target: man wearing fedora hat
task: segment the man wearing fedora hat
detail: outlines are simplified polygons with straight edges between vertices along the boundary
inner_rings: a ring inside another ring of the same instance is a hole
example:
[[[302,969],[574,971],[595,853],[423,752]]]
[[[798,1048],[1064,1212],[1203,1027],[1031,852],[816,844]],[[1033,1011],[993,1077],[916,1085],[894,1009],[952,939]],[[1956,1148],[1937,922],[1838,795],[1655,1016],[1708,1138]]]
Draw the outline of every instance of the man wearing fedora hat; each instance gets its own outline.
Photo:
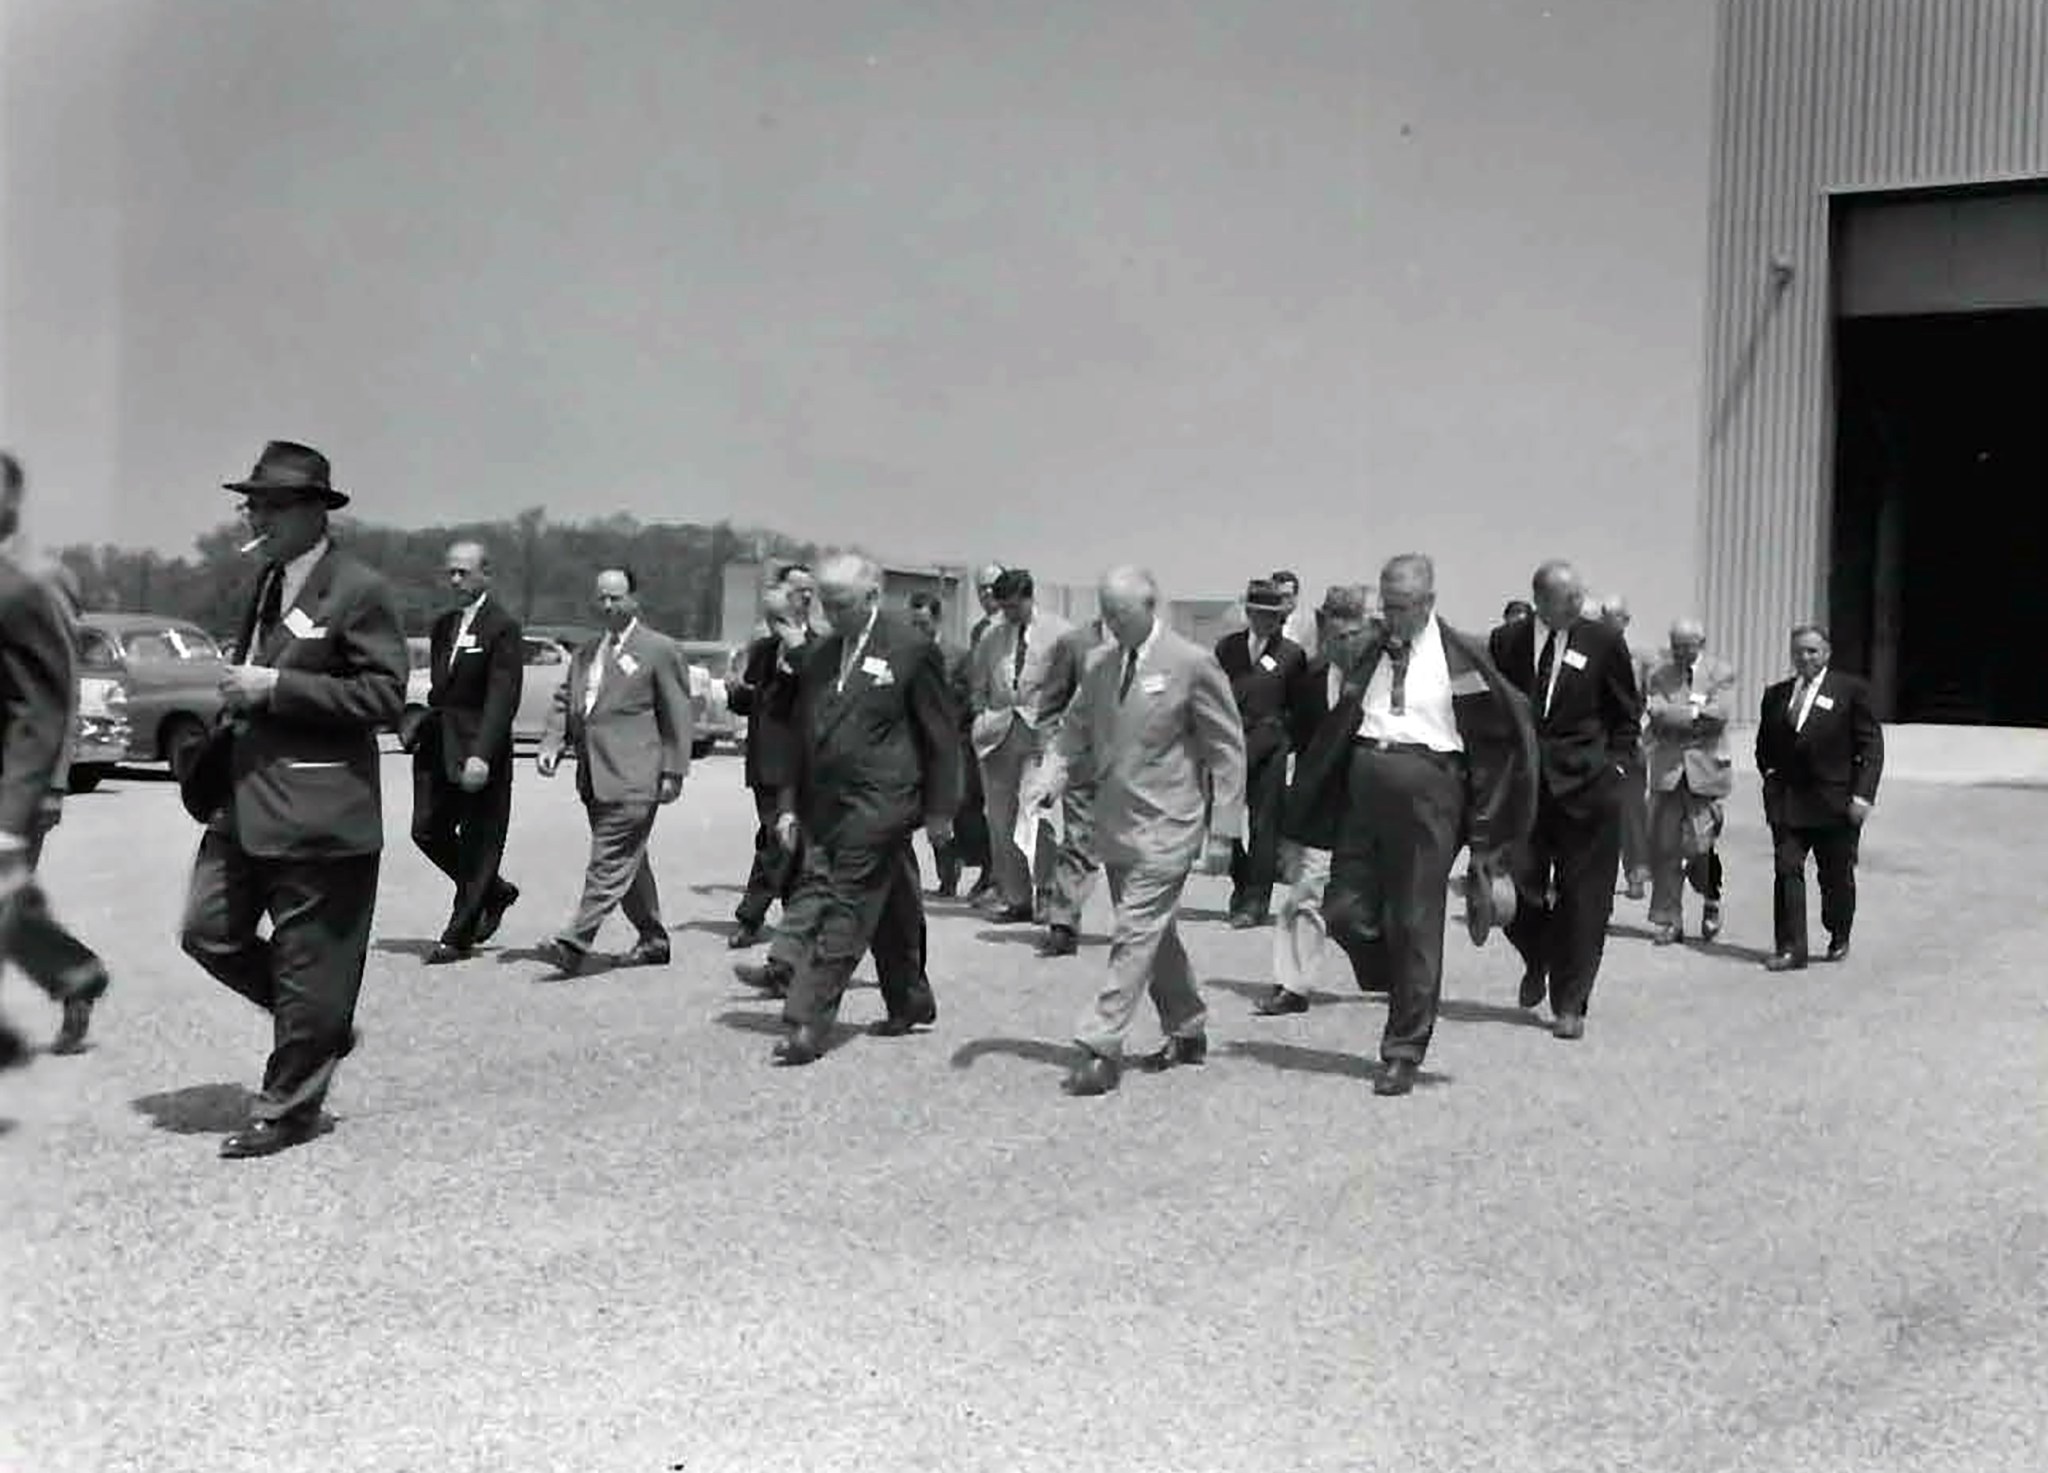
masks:
[[[1234,846],[1231,863],[1230,925],[1239,929],[1263,926],[1270,918],[1271,895],[1276,874],[1281,810],[1284,799],[1293,722],[1289,702],[1298,688],[1308,659],[1299,645],[1280,631],[1289,611],[1289,595],[1269,578],[1251,579],[1243,601],[1248,628],[1225,636],[1215,647],[1215,656],[1229,679],[1244,731],[1247,767],[1246,798],[1249,837]]]
[[[1505,855],[1522,841],[1535,821],[1538,749],[1528,704],[1490,660],[1481,642],[1436,618],[1433,563],[1421,553],[1391,558],[1379,575],[1380,621],[1369,627],[1335,705],[1298,763],[1290,808],[1339,812],[1325,910],[1329,933],[1348,954],[1362,989],[1387,992],[1389,1000],[1375,1094],[1404,1095],[1412,1089],[1438,1016],[1450,870],[1459,849],[1469,847],[1473,869],[1481,878],[1506,871]],[[1491,892],[1484,884],[1467,892],[1470,904]]]
[[[383,576],[333,545],[327,519],[349,499],[331,486],[327,458],[305,445],[274,440],[247,479],[224,486],[240,496],[265,563],[237,641],[241,661],[222,677],[225,725],[183,784],[187,805],[204,823],[181,928],[182,947],[211,975],[272,1015],[274,1042],[249,1124],[222,1143],[226,1157],[266,1156],[312,1137],[337,1065],[354,1047],[353,1019],[367,956],[383,839],[377,734],[401,719],[408,659],[394,597]],[[267,939],[257,933],[265,915],[272,926]]]

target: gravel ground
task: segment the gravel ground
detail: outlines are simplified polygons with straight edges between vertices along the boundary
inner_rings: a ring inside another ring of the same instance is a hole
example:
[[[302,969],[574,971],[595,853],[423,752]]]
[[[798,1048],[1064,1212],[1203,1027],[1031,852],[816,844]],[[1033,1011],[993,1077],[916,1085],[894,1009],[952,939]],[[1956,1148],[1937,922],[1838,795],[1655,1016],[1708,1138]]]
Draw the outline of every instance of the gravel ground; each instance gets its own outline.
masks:
[[[1639,907],[1623,903],[1583,1044],[1559,1044],[1512,1007],[1518,968],[1504,942],[1449,941],[1446,1015],[1417,1093],[1379,1101],[1368,1090],[1382,1012],[1331,959],[1313,1012],[1270,1022],[1249,1015],[1267,972],[1265,938],[1221,926],[1222,881],[1197,881],[1189,943],[1213,1001],[1211,1062],[1082,1102],[1058,1094],[1069,1026],[1101,970],[1100,944],[1052,963],[952,906],[931,923],[939,1028],[906,1041],[857,1033],[881,1013],[872,989],[848,999],[849,1042],[811,1070],[769,1069],[775,1010],[730,980],[723,935],[752,822],[733,757],[703,762],[654,841],[677,951],[672,966],[551,982],[524,951],[567,914],[586,839],[570,786],[522,775],[507,872],[527,890],[494,952],[452,969],[418,965],[446,910],[447,887],[404,842],[404,768],[386,765],[392,834],[358,1052],[340,1075],[331,1134],[269,1161],[216,1160],[264,1055],[264,1020],[181,957],[173,938],[194,833],[166,783],[124,779],[72,804],[46,866],[56,903],[117,970],[91,1052],[0,1077],[1,1469],[8,1473],[617,1470],[1455,1470],[2027,1470],[2048,1466],[2048,1155],[2042,974],[2045,792],[1891,784],[1867,837],[1857,952],[1848,964],[1770,977],[1768,847],[1749,791],[1730,821],[1730,927],[1716,950],[1649,948]],[[17,1023],[46,1030],[55,1013],[18,978],[5,999]]]

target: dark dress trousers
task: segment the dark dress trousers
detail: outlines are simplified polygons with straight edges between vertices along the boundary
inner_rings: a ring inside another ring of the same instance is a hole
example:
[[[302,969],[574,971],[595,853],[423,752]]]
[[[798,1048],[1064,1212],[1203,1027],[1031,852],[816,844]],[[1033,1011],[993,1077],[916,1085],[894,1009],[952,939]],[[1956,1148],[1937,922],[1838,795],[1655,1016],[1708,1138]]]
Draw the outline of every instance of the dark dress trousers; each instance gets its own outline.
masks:
[[[1505,930],[1530,972],[1545,977],[1552,1008],[1560,1016],[1583,1016],[1603,955],[1621,849],[1624,794],[1639,744],[1641,701],[1629,652],[1620,635],[1597,621],[1581,617],[1568,626],[1552,659],[1557,678],[1547,701],[1535,668],[1550,631],[1537,619],[1511,627],[1501,640],[1502,672],[1528,699],[1539,742],[1541,782],[1535,827],[1516,867],[1517,913]]]
[[[505,887],[498,876],[509,826],[513,775],[512,727],[524,676],[524,648],[520,624],[487,594],[458,646],[462,610],[444,612],[430,628],[430,690],[427,717],[417,726],[413,750],[414,808],[411,835],[419,850],[456,884],[455,898],[441,941],[458,949],[472,946],[480,918]],[[490,769],[486,785],[474,793],[462,789],[459,779],[467,759],[480,758]]]
[[[795,780],[782,794],[781,811],[797,814],[809,848],[800,886],[818,891],[817,931],[795,974],[784,1007],[790,1024],[829,1027],[861,954],[871,951],[889,1017],[910,1017],[932,1003],[925,967],[925,920],[912,837],[927,816],[953,815],[961,797],[960,722],[947,687],[943,658],[936,645],[895,612],[879,611],[840,687],[847,642],[835,633],[819,643],[800,669],[794,724],[801,740]]]
[[[252,662],[278,670],[277,686],[264,706],[234,718],[225,806],[210,816],[195,859],[181,931],[182,946],[209,974],[273,1015],[274,1044],[252,1114],[260,1121],[302,1117],[319,1109],[337,1064],[352,1046],[352,1023],[368,950],[383,837],[377,732],[400,718],[408,662],[395,601],[381,574],[332,547],[315,564],[295,603],[273,627],[257,629],[261,578],[237,647],[254,651]],[[267,940],[257,933],[266,914],[272,926]]]
[[[1776,952],[1804,959],[1808,952],[1805,880],[1806,855],[1813,854],[1821,893],[1821,919],[1833,943],[1847,944],[1853,927],[1860,828],[1851,817],[1851,798],[1875,802],[1883,764],[1883,732],[1871,708],[1867,683],[1858,677],[1826,669],[1804,724],[1796,728],[1796,678],[1768,687],[1762,699],[1754,747],[1774,849],[1774,931]]]
[[[1214,652],[1230,683],[1246,737],[1248,839],[1234,843],[1231,865],[1232,892],[1231,913],[1262,918],[1267,914],[1276,871],[1288,756],[1296,723],[1289,708],[1309,661],[1301,646],[1277,633],[1269,640],[1256,663],[1251,659],[1249,631],[1237,631],[1218,641]]]
[[[105,976],[100,958],[53,917],[43,890],[34,877],[45,837],[58,820],[67,771],[77,695],[68,619],[49,588],[24,574],[10,559],[0,555],[0,831],[25,845],[26,881],[0,901],[0,957],[20,967],[47,994],[58,1001]]]
[[[782,638],[772,633],[753,640],[743,661],[741,680],[728,692],[731,709],[749,722],[743,776],[754,800],[757,822],[749,874],[735,914],[740,924],[759,929],[776,900],[788,906],[799,870],[800,856],[786,852],[776,840],[774,826],[780,792],[794,779],[797,737],[792,725],[796,686],[795,670],[807,648],[816,644],[815,636],[785,656]]]
[[[1539,758],[1527,703],[1490,660],[1479,641],[1439,622],[1455,726],[1464,751],[1456,754],[1357,739],[1366,691],[1385,653],[1377,633],[1368,640],[1335,705],[1327,706],[1327,683],[1316,697],[1328,709],[1298,760],[1282,818],[1287,839],[1333,852],[1323,909],[1329,934],[1345,951],[1361,989],[1388,994],[1389,1007],[1381,1044],[1382,1060],[1421,1062],[1428,1048],[1440,1007],[1443,948],[1450,869],[1461,847],[1492,862],[1520,847],[1536,819]]]

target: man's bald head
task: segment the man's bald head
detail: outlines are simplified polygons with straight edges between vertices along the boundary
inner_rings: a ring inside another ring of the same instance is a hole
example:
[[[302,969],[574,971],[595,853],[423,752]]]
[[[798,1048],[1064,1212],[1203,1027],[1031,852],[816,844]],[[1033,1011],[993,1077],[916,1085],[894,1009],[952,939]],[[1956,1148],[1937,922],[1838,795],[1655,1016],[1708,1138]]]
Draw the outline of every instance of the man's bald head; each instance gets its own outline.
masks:
[[[444,571],[451,603],[459,606],[473,602],[487,591],[491,583],[491,563],[487,548],[480,542],[470,538],[450,543],[444,558]]]
[[[1122,565],[1109,569],[1100,580],[1098,598],[1103,625],[1125,650],[1138,649],[1150,634],[1155,623],[1159,594],[1157,582],[1149,571],[1132,565]]]
[[[828,621],[836,633],[849,637],[856,636],[864,627],[880,596],[882,581],[881,568],[871,559],[855,553],[840,553],[828,557],[817,570],[819,602]]]
[[[1703,623],[1696,618],[1684,617],[1674,621],[1669,630],[1669,645],[1673,659],[1689,669],[1697,659],[1706,642]]]
[[[1561,627],[1578,617],[1585,604],[1585,588],[1577,569],[1567,561],[1553,559],[1540,564],[1532,579],[1532,593],[1538,615],[1552,628]]]
[[[1602,597],[1598,603],[1598,616],[1604,624],[1618,632],[1626,630],[1631,621],[1631,615],[1626,597],[1618,594],[1610,594]]]
[[[1405,553],[1391,558],[1384,564],[1379,577],[1379,596],[1380,614],[1390,637],[1403,642],[1415,639],[1427,625],[1435,606],[1434,569],[1432,559],[1421,553]]]
[[[990,563],[980,568],[976,575],[976,589],[978,598],[984,613],[991,616],[997,612],[998,601],[995,595],[995,588],[1005,569],[1000,563]]]

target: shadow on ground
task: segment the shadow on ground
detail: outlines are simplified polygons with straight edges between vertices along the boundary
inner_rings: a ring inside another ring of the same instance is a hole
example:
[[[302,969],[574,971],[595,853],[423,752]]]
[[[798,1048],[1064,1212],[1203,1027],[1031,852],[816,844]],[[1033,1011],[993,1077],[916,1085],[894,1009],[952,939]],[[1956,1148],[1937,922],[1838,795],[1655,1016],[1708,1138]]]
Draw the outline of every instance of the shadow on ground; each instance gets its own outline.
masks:
[[[409,956],[423,959],[433,951],[438,942],[434,939],[393,937],[379,939],[373,943],[372,950],[384,954]]]
[[[1064,1071],[1080,1061],[1081,1051],[1077,1046],[1053,1043],[1037,1039],[993,1037],[973,1041],[957,1049],[951,1056],[949,1062],[955,1069],[967,1069],[982,1058],[991,1056],[1015,1058],[1058,1068]]]
[[[244,1086],[232,1083],[211,1083],[184,1087],[179,1089],[142,1096],[131,1102],[134,1110],[148,1117],[156,1128],[178,1134],[227,1134],[247,1124],[254,1095]]]
[[[1272,991],[1274,983],[1228,978],[1216,978],[1202,981],[1199,985],[1203,988],[1225,991],[1251,1002],[1260,1001]],[[1307,995],[1312,1006],[1364,1002],[1364,995],[1356,992],[1346,994],[1312,990]]]
[[[1220,1052],[1232,1057],[1243,1057],[1284,1072],[1339,1076],[1370,1081],[1383,1071],[1380,1063],[1365,1056],[1283,1043],[1259,1041],[1230,1041]],[[1416,1076],[1417,1087],[1432,1087],[1452,1081],[1453,1076],[1423,1069]]]

